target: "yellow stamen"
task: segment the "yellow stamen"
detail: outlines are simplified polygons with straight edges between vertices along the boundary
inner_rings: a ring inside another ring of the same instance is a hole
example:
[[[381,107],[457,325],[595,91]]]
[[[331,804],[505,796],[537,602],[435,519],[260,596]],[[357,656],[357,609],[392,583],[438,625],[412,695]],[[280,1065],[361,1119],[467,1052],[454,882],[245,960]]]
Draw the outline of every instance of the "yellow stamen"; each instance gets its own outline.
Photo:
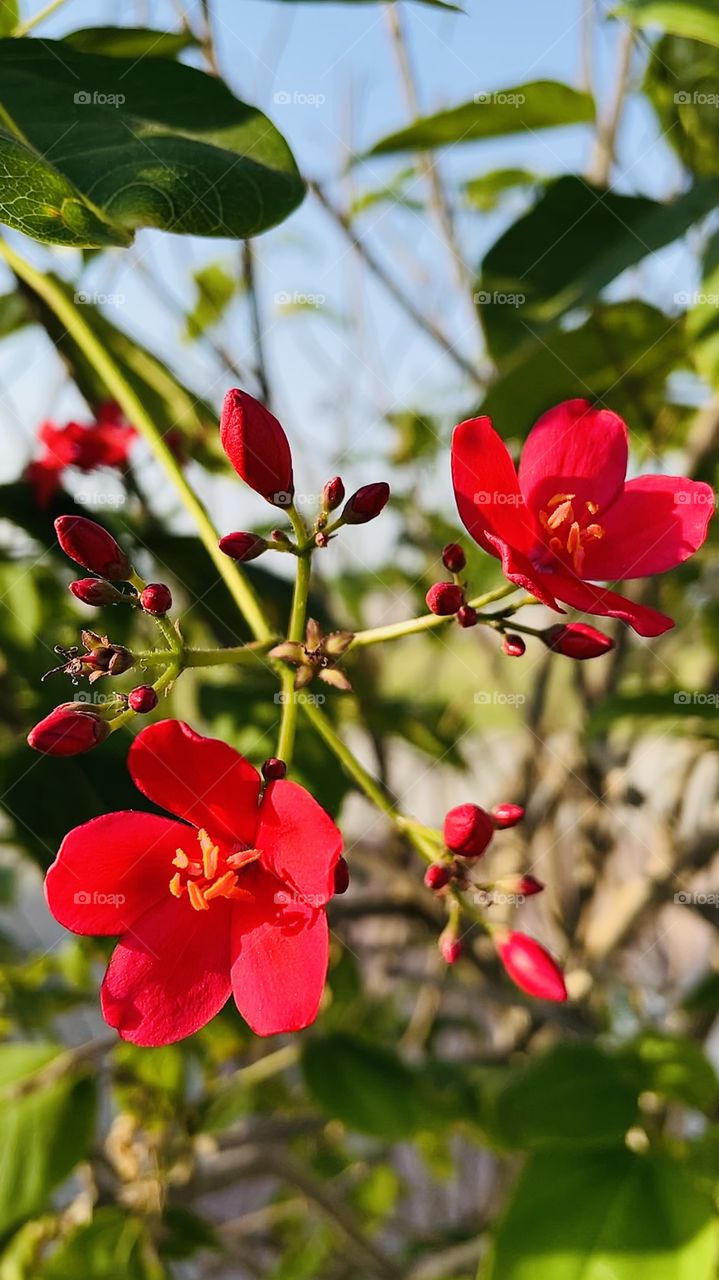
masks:
[[[602,525],[596,524],[587,525],[586,533],[591,539],[600,540],[605,536],[605,531]]]
[[[560,503],[571,502],[576,498],[576,493],[566,494],[559,493],[554,495],[547,504],[550,510],[559,505]]]
[[[205,899],[205,895],[202,889],[193,881],[188,881],[187,887],[189,899],[191,904],[194,909],[199,911],[210,909]]]
[[[189,864],[189,859],[186,853],[179,847],[176,851],[176,855],[173,861],[173,865],[181,869],[187,868]]]
[[[599,508],[599,504],[595,502],[590,501],[586,501],[585,505],[590,515],[594,515],[598,512]]]
[[[555,529],[559,527],[567,520],[574,521],[574,513],[571,501],[568,500],[561,503],[561,505],[557,506],[548,520],[547,527],[550,529]]]
[[[205,902],[209,901],[217,896],[228,897],[235,886],[236,877],[234,872],[230,870],[211,884],[204,892]]]
[[[258,860],[261,856],[261,851],[256,849],[248,849],[234,853],[226,858],[228,866],[238,870]]]

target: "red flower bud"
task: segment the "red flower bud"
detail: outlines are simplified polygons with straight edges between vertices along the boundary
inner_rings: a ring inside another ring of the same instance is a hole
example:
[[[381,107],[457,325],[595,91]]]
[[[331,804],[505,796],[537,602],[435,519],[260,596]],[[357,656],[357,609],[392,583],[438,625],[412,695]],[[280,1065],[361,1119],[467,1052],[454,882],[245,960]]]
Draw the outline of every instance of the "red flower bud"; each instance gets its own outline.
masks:
[[[31,730],[27,739],[29,745],[35,750],[44,754],[62,757],[75,755],[88,751],[103,741],[110,732],[108,724],[93,709],[82,703],[66,703],[58,706]]]
[[[463,549],[459,544],[451,543],[445,546],[442,552],[442,561],[446,569],[453,573],[460,573],[466,567],[466,557]]]
[[[226,535],[220,539],[219,544],[220,549],[231,558],[239,562],[248,562],[260,556],[267,549],[268,544],[265,538],[250,532],[234,532]]]
[[[172,596],[168,587],[161,583],[150,583],[142,592],[140,598],[141,605],[145,611],[153,615],[164,615],[172,608]]]
[[[127,580],[132,571],[130,561],[111,534],[97,523],[81,516],[61,516],[55,520],[55,528],[60,546],[71,559],[99,577],[114,580]]]
[[[453,852],[467,858],[478,858],[483,854],[491,840],[494,832],[494,825],[491,817],[485,810],[473,803],[465,803],[450,810],[445,817],[443,831],[445,844]]]
[[[338,475],[327,482],[323,490],[321,504],[324,511],[331,512],[338,508],[345,498],[345,488],[341,479]]]
[[[70,583],[69,588],[72,594],[84,604],[97,607],[114,604],[124,599],[128,599],[109,582],[101,579],[93,578],[84,578]]]
[[[456,963],[460,958],[464,950],[462,942],[450,930],[445,930],[439,937],[438,944],[441,955],[447,964],[452,965]]]
[[[378,516],[386,505],[390,495],[390,486],[385,482],[379,482],[360,487],[350,498],[343,509],[341,517],[344,523],[353,525],[366,523]]]
[[[601,656],[614,648],[614,640],[610,637],[593,627],[583,623],[570,623],[554,625],[543,632],[542,638],[547,647],[558,653],[576,660],[585,660]]]
[[[291,504],[294,492],[292,457],[288,440],[280,423],[264,405],[240,389],[233,389],[226,394],[221,414],[220,429],[222,446],[236,472],[253,489],[273,505],[286,507]]]
[[[562,1002],[568,998],[562,971],[547,950],[535,940],[521,932],[499,931],[493,938],[500,958],[510,978],[522,990],[530,995],[540,999]]]
[[[529,873],[519,876],[515,884],[514,892],[527,897],[533,896],[543,891],[545,886],[542,882]]]
[[[287,765],[283,760],[276,758],[268,758],[262,766],[262,775],[266,781],[280,780],[285,778],[287,771]]]
[[[469,628],[477,625],[478,619],[477,611],[472,607],[468,605],[463,605],[457,612],[457,620],[460,626],[464,628]]]
[[[158,705],[158,697],[156,691],[150,686],[144,685],[137,687],[131,691],[128,697],[128,703],[130,708],[135,712],[141,714],[146,714],[152,711]]]
[[[510,803],[505,803],[495,806],[491,813],[491,817],[496,829],[504,829],[513,827],[519,823],[525,817],[525,811],[523,807],[519,805]]]
[[[339,895],[344,894],[349,887],[350,881],[350,872],[348,863],[344,857],[340,857],[335,866],[334,873],[334,894]]]
[[[457,613],[463,604],[464,596],[463,589],[454,583],[444,582],[439,582],[430,587],[425,597],[427,605],[431,612],[440,616],[450,616]]]
[[[441,863],[434,863],[427,867],[424,877],[424,883],[426,887],[435,891],[440,890],[448,884],[451,878],[451,869],[448,865]]]
[[[509,656],[518,657],[523,656],[526,650],[526,644],[521,636],[514,634],[509,634],[504,637],[502,648],[505,654]]]

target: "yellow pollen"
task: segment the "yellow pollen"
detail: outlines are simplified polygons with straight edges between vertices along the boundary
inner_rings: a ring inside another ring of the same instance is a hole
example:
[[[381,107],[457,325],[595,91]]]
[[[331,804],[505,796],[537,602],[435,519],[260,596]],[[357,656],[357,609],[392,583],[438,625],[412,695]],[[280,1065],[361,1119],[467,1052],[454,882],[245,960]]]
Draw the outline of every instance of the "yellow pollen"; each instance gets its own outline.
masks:
[[[190,902],[195,910],[208,910],[209,908],[203,891],[195,881],[191,880],[187,883],[188,894]]]
[[[256,849],[250,849],[237,852],[227,857],[226,861],[228,865],[236,870],[238,870],[258,860],[261,856],[261,851]]]
[[[590,515],[594,515],[598,512],[599,508],[599,504],[590,501],[586,501],[585,505]]]
[[[234,872],[230,870],[213,882],[204,892],[205,901],[208,901],[216,897],[221,896],[226,897],[230,895],[236,884],[236,877]]]
[[[575,499],[576,494],[561,494],[561,493],[553,496],[547,504],[550,510],[551,510],[560,504],[560,503],[571,502]]]
[[[219,853],[219,849],[213,842],[205,830],[201,829],[198,833],[199,840],[203,858],[203,870],[205,878],[209,880],[214,880],[217,872]]]
[[[603,526],[595,521],[583,527],[583,520],[596,515],[599,510],[599,504],[585,499],[583,506],[588,515],[579,514],[579,519],[575,514],[576,493],[557,493],[547,503],[546,509],[539,512],[539,520],[545,532],[549,535],[548,544],[550,550],[559,556],[566,556],[570,559],[576,573],[581,576],[585,558],[586,543],[603,538],[605,532]]]
[[[181,897],[184,890],[184,886],[182,883],[180,874],[178,871],[172,878],[169,885],[171,893],[177,898]]]
[[[548,529],[555,529],[559,527],[568,520],[574,521],[574,513],[571,501],[565,501],[556,507],[551,516],[548,518],[547,525]]]
[[[176,851],[176,855],[173,861],[173,865],[181,869],[187,868],[189,864],[189,859],[186,854],[182,849],[178,848]]]
[[[587,526],[586,533],[591,539],[600,540],[605,536],[605,530],[600,524],[592,524]]]
[[[172,865],[178,869],[169,881],[170,893],[180,899],[186,892],[191,906],[198,911],[207,911],[213,899],[252,900],[253,892],[238,885],[238,876],[242,869],[257,861],[262,856],[259,849],[244,849],[225,855],[204,828],[196,832],[202,859],[191,859],[183,849],[177,848]]]

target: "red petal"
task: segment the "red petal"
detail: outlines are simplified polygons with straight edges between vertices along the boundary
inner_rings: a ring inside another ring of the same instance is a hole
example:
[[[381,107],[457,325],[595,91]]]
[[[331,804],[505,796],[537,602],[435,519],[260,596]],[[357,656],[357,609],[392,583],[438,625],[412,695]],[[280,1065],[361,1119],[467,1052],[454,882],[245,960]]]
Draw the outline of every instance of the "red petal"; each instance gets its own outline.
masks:
[[[618,496],[624,483],[628,456],[627,429],[622,419],[609,410],[596,409],[582,398],[564,402],[544,414],[531,430],[522,451],[519,472],[519,485],[529,506],[536,511],[544,507],[553,496],[559,493],[573,493],[581,500],[589,500],[604,508]]]
[[[528,552],[537,540],[534,521],[526,509],[520,489],[514,464],[504,442],[493,428],[488,417],[479,417],[460,423],[454,430],[452,442],[452,474],[455,497],[461,519],[472,536],[484,549],[496,555],[496,545],[486,535],[493,535],[516,549]]]
[[[45,894],[50,911],[58,922],[75,933],[94,935],[121,935],[154,903],[169,893],[168,887],[176,848],[187,842],[188,827],[176,821],[147,813],[124,811],[101,816],[69,832],[63,841],[55,861],[48,870],[45,882]]]
[[[255,900],[247,906],[238,903],[233,913],[232,932],[232,988],[237,1008],[257,1035],[270,1035],[301,1030],[314,1021],[320,1004],[328,967],[328,929],[325,911],[298,900],[275,879],[261,871],[246,873],[252,877]]]
[[[613,591],[576,579],[557,574],[546,574],[547,585],[559,600],[586,614],[615,617],[629,624],[639,635],[652,637],[660,635],[674,626],[673,620],[660,612],[632,601]]]
[[[310,896],[315,907],[325,902],[333,895],[334,869],[343,847],[342,834],[329,816],[308,791],[294,782],[278,780],[267,786],[260,809],[260,822],[255,839],[257,848],[261,848],[263,865],[280,879],[294,886],[299,893]]]
[[[623,493],[605,514],[597,517],[606,532],[603,540],[586,544],[583,573],[587,578],[615,580],[633,579],[667,571],[688,559],[706,540],[709,522],[715,510],[715,496],[709,485],[678,477],[653,475],[628,482]]]
[[[114,951],[101,988],[101,1004],[105,1019],[124,1039],[143,1046],[154,1046],[172,1043],[196,1032],[220,1011],[230,995],[230,904],[225,901],[214,901],[207,912],[196,912],[185,898],[178,900],[168,894],[167,898],[147,911],[123,937]]]
[[[214,837],[231,844],[239,842],[253,845],[258,818],[259,775],[249,762],[230,746],[219,740],[202,736],[181,721],[165,720],[149,726],[138,735],[130,748],[128,766],[136,785],[152,801],[199,827],[205,827]]]

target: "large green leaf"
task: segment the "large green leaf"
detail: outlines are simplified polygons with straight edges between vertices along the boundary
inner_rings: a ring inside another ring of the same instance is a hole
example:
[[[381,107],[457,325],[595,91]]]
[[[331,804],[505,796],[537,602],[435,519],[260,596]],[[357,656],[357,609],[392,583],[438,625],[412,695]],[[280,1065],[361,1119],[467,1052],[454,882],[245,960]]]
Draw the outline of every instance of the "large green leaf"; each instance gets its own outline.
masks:
[[[5,1233],[9,1227],[38,1212],[46,1203],[50,1193],[86,1155],[94,1123],[95,1092],[92,1080],[71,1070],[47,1082],[41,1074],[61,1052],[56,1046],[37,1043],[13,1043],[0,1048],[0,1195],[0,1234]]]
[[[554,404],[577,395],[599,398],[628,421],[633,430],[650,431],[658,413],[666,410],[666,380],[669,372],[686,358],[682,323],[641,302],[635,301],[596,307],[584,324],[575,329],[553,333],[505,365],[482,402],[482,412],[490,415],[503,435],[524,437],[538,417]]]
[[[431,1127],[432,1111],[417,1074],[389,1050],[343,1033],[308,1040],[302,1058],[302,1069],[308,1089],[315,1100],[331,1116],[344,1122],[349,1128],[392,1141],[410,1137],[422,1128]]]
[[[620,1057],[627,1071],[631,1072],[642,1091],[649,1090],[693,1108],[713,1113],[719,1088],[716,1072],[699,1044],[687,1038],[662,1035],[656,1032],[645,1032],[623,1048]]]
[[[657,26],[662,28],[668,33],[695,39],[719,45],[719,11],[715,0],[625,0],[616,11],[617,16],[621,16],[633,25],[641,28]]]
[[[150,1247],[146,1224],[140,1219],[117,1207],[105,1207],[97,1209],[91,1222],[78,1227],[63,1241],[38,1273],[38,1280],[67,1280],[71,1276],[84,1276],[91,1280],[145,1280],[160,1280],[166,1273],[157,1261],[154,1250]]]
[[[0,221],[43,242],[87,247],[130,244],[138,227],[154,227],[178,233],[236,238],[253,236],[281,221],[300,203],[305,189],[285,141],[260,110],[238,101],[220,79],[166,58],[118,58],[79,52],[62,43],[31,39],[0,40]]]
[[[590,1043],[558,1044],[519,1072],[513,1073],[496,1095],[490,1128],[492,1136],[503,1145],[524,1149],[597,1148],[621,1145],[627,1131],[636,1120],[638,1090],[629,1075],[616,1060]]]
[[[527,331],[546,328],[569,309],[595,300],[600,291],[623,271],[685,233],[690,226],[711,212],[719,200],[719,182],[702,181],[672,202],[663,204],[642,197],[626,196],[590,186],[583,178],[568,174],[549,184],[538,203],[514,224],[490,248],[483,261],[477,295],[491,353],[497,358],[532,337]]]
[[[531,1157],[522,1173],[497,1234],[493,1255],[480,1270],[480,1280],[712,1280],[716,1273],[716,1228],[711,1194],[692,1179],[681,1165],[659,1155],[638,1156],[626,1150],[598,1153],[542,1153]]]
[[[473,101],[417,120],[407,127],[383,138],[370,151],[370,155],[387,154],[400,151],[429,149],[533,130],[590,122],[594,120],[594,104],[590,95],[556,81],[536,81],[506,89],[476,94]]]
[[[689,169],[701,176],[719,176],[719,48],[676,36],[666,36],[655,47],[646,72],[644,88],[657,113],[665,139]]]

